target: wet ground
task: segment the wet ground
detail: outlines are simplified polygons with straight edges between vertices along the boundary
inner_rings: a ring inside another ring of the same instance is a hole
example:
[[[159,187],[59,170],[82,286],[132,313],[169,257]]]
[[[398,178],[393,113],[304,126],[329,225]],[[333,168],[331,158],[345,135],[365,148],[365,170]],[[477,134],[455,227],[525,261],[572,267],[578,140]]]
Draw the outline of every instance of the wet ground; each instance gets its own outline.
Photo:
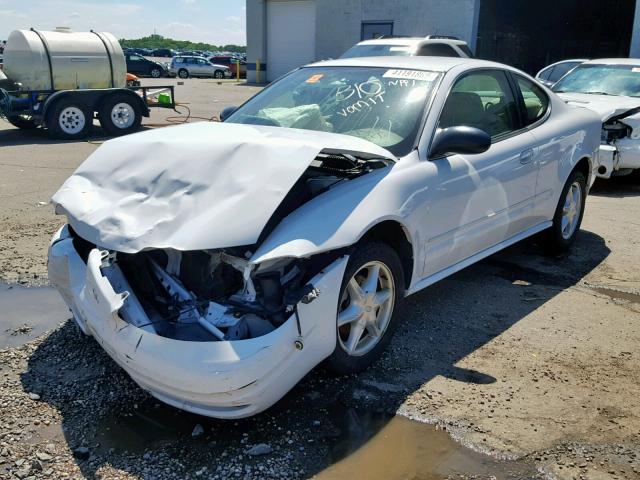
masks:
[[[0,349],[18,346],[32,340],[56,327],[71,316],[69,311],[57,292],[52,287],[35,287],[29,288],[18,285],[0,284],[0,304],[2,320],[0,324]]]
[[[102,366],[116,371],[116,377],[124,376],[101,351],[92,351],[100,360],[96,363],[83,362],[83,351],[96,349],[93,340],[80,335],[70,319],[48,338],[69,337],[76,345],[72,352],[56,352],[65,360],[42,364],[35,354],[30,363],[30,369],[22,375],[22,384],[37,401],[57,403],[56,397],[79,403],[77,412],[67,411],[61,422],[35,421],[38,428],[28,433],[26,440],[33,445],[50,442],[66,442],[71,449],[87,445],[91,461],[99,466],[110,464],[113,458],[155,458],[158,452],[173,451],[178,447],[189,449],[187,471],[199,471],[204,465],[195,458],[210,458],[213,450],[224,458],[240,444],[242,452],[250,449],[247,432],[263,431],[263,436],[257,444],[267,445],[270,451],[294,451],[300,472],[316,473],[319,479],[367,478],[371,480],[430,479],[473,476],[501,479],[543,478],[532,463],[504,460],[474,451],[453,440],[446,430],[380,410],[355,408],[335,399],[324,401],[319,393],[299,396],[305,385],[316,382],[321,389],[328,378],[322,374],[305,383],[276,407],[270,415],[234,422],[224,422],[188,413],[160,403],[143,393],[127,379],[118,378],[133,393],[134,401],[115,409],[83,410],[82,394],[78,395],[78,388],[100,393],[100,380],[106,373]],[[4,331],[0,338],[0,348],[25,345],[44,332],[57,328],[70,314],[53,288],[12,286],[0,284],[0,303],[8,314],[3,320]],[[273,445],[273,432],[268,431],[273,418],[283,425],[273,428],[285,436],[282,445]],[[302,421],[299,398],[320,410]],[[20,472],[10,462],[0,466],[0,476]],[[301,421],[311,428],[305,442],[299,439]],[[80,461],[81,471],[91,478],[98,472]],[[92,421],[80,429],[75,418],[86,419],[88,412]],[[47,340],[38,349],[48,349]]]

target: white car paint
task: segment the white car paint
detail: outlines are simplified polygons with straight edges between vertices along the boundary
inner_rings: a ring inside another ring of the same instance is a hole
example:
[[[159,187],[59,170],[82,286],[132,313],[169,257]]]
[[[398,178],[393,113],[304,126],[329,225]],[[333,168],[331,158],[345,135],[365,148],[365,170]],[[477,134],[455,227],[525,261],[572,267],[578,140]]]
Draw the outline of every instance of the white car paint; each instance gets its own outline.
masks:
[[[69,227],[63,227],[52,240],[49,255],[49,277],[70,308],[81,329],[92,336],[144,388],[163,401],[192,412],[223,418],[250,416],[271,406],[313,367],[332,353],[337,343],[335,316],[349,251],[342,248],[355,245],[373,226],[389,220],[402,226],[414,254],[405,293],[410,294],[498,250],[549,227],[564,184],[577,163],[586,158],[592,170],[599,143],[600,122],[591,112],[569,107],[551,92],[549,113],[536,124],[494,144],[485,154],[453,155],[431,161],[428,152],[438,118],[451,87],[459,77],[475,69],[500,69],[531,78],[511,67],[484,61],[436,57],[381,57],[324,62],[309,68],[366,66],[439,72],[444,75],[428,108],[415,150],[400,158],[393,158],[389,151],[356,137],[295,129],[227,124],[182,126],[133,135],[104,143],[52,198],[58,212],[66,214],[73,231],[93,244],[84,263]],[[177,251],[245,245],[255,240],[288,189],[319,152],[327,149],[384,158],[387,165],[328,189],[290,213],[243,259],[234,260],[244,272],[245,285],[243,295],[252,296],[251,273],[293,258],[313,258],[324,251],[337,254],[311,281],[319,296],[298,303],[284,324],[265,335],[244,340],[193,342],[167,338],[125,320],[125,304],[135,301],[134,291],[115,291],[104,272],[115,252],[133,252],[164,248],[169,257],[167,271]]]
[[[611,174],[624,173],[640,168],[640,98],[620,95],[601,95],[576,92],[559,92],[558,95],[570,106],[586,108],[596,113],[600,118],[603,124],[603,136],[598,158],[597,176],[603,178],[610,178]],[[606,141],[604,125],[612,121],[613,117],[618,117],[617,123],[625,125],[631,129],[630,134],[622,138]],[[628,65],[640,69],[640,59],[598,59],[585,62],[585,65]]]

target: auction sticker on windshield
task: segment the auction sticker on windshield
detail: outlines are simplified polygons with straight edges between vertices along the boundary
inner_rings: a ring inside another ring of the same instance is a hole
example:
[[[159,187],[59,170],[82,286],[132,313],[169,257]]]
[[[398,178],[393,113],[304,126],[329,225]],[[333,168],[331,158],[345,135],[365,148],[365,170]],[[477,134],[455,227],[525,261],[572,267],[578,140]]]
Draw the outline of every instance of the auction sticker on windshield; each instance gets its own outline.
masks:
[[[408,79],[428,81],[434,81],[437,77],[437,73],[435,72],[415,70],[391,69],[386,71],[382,76],[387,78]]]

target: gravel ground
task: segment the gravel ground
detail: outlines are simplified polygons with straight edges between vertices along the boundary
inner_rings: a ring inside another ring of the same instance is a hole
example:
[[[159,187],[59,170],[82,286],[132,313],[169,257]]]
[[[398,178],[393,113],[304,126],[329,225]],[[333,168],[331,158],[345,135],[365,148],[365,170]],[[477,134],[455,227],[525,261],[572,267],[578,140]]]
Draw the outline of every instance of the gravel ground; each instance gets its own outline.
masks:
[[[524,241],[407,299],[400,308],[401,324],[387,354],[360,377],[331,377],[321,371],[314,372],[272,410],[253,419],[226,423],[186,414],[158,404],[135,386],[90,339],[79,336],[69,322],[21,347],[0,350],[0,474],[10,478],[282,478],[327,477],[330,465],[346,455],[335,453],[354,414],[360,424],[376,419],[366,432],[384,432],[396,411],[446,430],[458,442],[503,461],[492,465],[499,478],[532,478],[531,466],[548,476],[566,479],[640,478],[640,248],[640,180],[636,177],[599,182],[588,200],[583,228],[573,252],[557,259],[543,256],[534,241]],[[1,125],[0,140],[0,279],[28,284],[46,283],[45,250],[50,235],[61,222],[46,204],[53,191],[96,146],[91,143],[49,142],[36,134],[20,132]],[[197,106],[196,113],[208,116],[253,94],[256,88],[192,80],[177,92]],[[442,478],[457,470],[470,477],[484,460],[465,470],[457,462],[451,470],[429,478]],[[390,441],[387,448],[400,459],[404,444]],[[365,434],[358,443],[362,450],[374,442]],[[253,447],[269,454],[248,455]],[[151,123],[165,121],[156,115]]]

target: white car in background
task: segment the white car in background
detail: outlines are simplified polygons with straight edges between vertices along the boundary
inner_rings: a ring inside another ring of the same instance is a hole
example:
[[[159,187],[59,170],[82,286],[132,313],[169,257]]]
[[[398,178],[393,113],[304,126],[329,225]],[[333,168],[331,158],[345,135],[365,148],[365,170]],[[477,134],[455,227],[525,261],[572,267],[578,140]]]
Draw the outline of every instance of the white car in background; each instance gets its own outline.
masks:
[[[466,42],[455,37],[451,36],[443,36],[432,35],[425,37],[386,37],[362,41],[352,47],[343,54],[340,58],[348,58],[382,56],[439,56],[450,57],[473,58],[473,54]]]
[[[614,58],[593,60],[582,63],[562,78],[553,86],[553,90],[570,105],[589,109],[597,113],[602,122],[601,145],[599,155],[599,165],[596,172],[599,177],[608,178],[612,175],[626,175],[640,168],[640,59],[629,59]]]
[[[307,66],[282,77],[238,108],[225,110],[223,123],[200,123],[154,130],[107,141],[84,162],[52,198],[56,211],[69,221],[51,240],[48,265],[49,279],[60,292],[82,331],[92,336],[139,385],[164,402],[192,412],[222,418],[248,417],[270,407],[321,361],[340,374],[360,372],[380,356],[399,321],[394,315],[398,301],[509,245],[539,233],[542,246],[555,252],[569,249],[579,230],[599,143],[600,121],[591,111],[569,107],[522,72],[503,64],[458,58],[428,57],[388,57],[327,61]]]
[[[539,82],[546,86],[550,87],[554,84],[561,78],[579,65],[588,60],[586,59],[570,59],[557,62],[547,66],[538,72],[535,77]]]

